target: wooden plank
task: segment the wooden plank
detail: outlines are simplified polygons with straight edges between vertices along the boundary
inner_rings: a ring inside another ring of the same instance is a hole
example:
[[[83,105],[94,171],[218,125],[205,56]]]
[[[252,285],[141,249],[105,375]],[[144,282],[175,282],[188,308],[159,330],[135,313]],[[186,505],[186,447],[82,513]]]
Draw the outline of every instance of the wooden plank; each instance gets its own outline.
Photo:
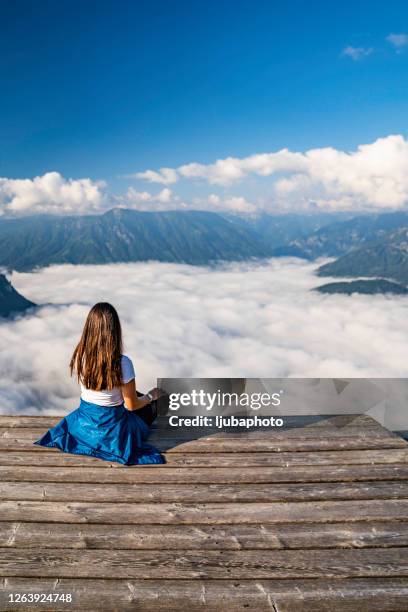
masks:
[[[408,482],[383,481],[383,482],[337,483],[254,484],[186,484],[182,485],[170,484],[110,484],[4,482],[0,482],[0,500],[55,501],[73,501],[106,503],[114,499],[118,502],[149,503],[153,502],[170,503],[181,500],[185,503],[223,503],[296,501],[386,499],[408,499]]]
[[[210,453],[206,454],[196,453],[165,453],[166,459],[168,465],[191,466],[227,466],[240,465],[253,466],[284,465],[288,467],[299,465],[325,465],[381,463],[408,463],[408,448],[396,449],[370,450],[303,452],[261,453]]]
[[[300,443],[312,447],[317,444],[323,445],[330,443],[343,447],[349,444],[351,448],[358,448],[360,444],[366,448],[387,447],[387,444],[396,448],[408,446],[408,442],[400,436],[386,430],[370,428],[366,430],[359,428],[295,428],[285,431],[252,431],[248,432],[218,431],[212,433],[204,432],[200,434],[194,430],[181,430],[178,435],[167,431],[153,430],[148,440],[153,444],[167,447],[189,445],[193,447],[195,442],[201,446],[209,446],[217,452],[223,452],[223,448],[230,446],[237,452],[240,447],[256,445],[254,450],[268,449],[268,443],[276,446],[296,448]],[[23,430],[7,429],[8,437],[21,438],[20,432],[33,431],[28,429]],[[15,436],[17,430],[19,435]]]
[[[261,440],[242,441],[238,439],[224,440],[195,440],[188,442],[151,437],[148,442],[157,447],[160,451],[168,454],[179,453],[195,453],[199,454],[208,453],[212,454],[217,453],[267,453],[323,451],[387,449],[404,449],[408,450],[408,446],[402,438],[374,438],[370,439],[365,437],[321,439],[289,440],[285,441]],[[30,451],[34,442],[38,437],[32,439],[6,438],[0,438],[0,451]],[[48,452],[49,448],[35,447],[37,451]]]
[[[129,483],[168,484],[172,483],[183,484],[209,484],[213,483],[242,484],[297,482],[342,482],[408,480],[408,464],[401,464],[334,466],[302,466],[289,469],[285,467],[265,467],[261,469],[254,467],[193,467],[188,470],[176,467],[160,466],[150,469],[134,467],[122,469],[101,469],[94,467],[72,467],[12,466],[0,466],[0,481],[37,482],[103,483],[112,484]]]
[[[192,428],[151,429],[150,440],[168,440],[174,443],[183,443],[187,441],[204,440],[239,440],[244,441],[265,440],[284,441],[288,440],[330,438],[377,438],[402,441],[403,445],[408,445],[406,441],[399,436],[379,426],[375,427],[364,428],[360,427],[346,427],[294,428],[283,430],[270,429],[266,430],[240,431],[215,429],[210,431]],[[43,427],[26,427],[22,428],[12,427],[0,427],[0,438],[25,439],[35,440],[41,437],[47,429]]]
[[[283,580],[179,580],[170,582],[163,580],[125,580],[29,578],[10,577],[0,583],[0,600],[2,611],[22,610],[29,612],[37,612],[51,609],[55,612],[62,610],[118,611],[133,612],[137,610],[143,612],[180,612],[198,610],[217,612],[236,612],[269,610],[273,612],[371,612],[407,612],[408,585],[405,578],[378,578]],[[57,603],[43,607],[39,604],[18,604],[9,602],[9,594],[23,592],[35,594],[48,593],[73,593],[73,603]]]
[[[0,452],[0,465],[7,466],[31,466],[35,467],[40,466],[63,466],[88,467],[92,466],[95,468],[112,468],[123,469],[123,466],[115,462],[108,462],[91,457],[64,453],[56,450],[50,450],[50,452],[38,452],[34,446],[33,449],[26,452]],[[147,466],[134,466],[140,469],[147,469]]]
[[[337,451],[301,452],[260,453],[165,453],[166,465],[184,467],[218,467],[241,466],[252,467],[281,466],[292,467],[306,465],[355,465],[408,463],[408,448],[397,449]],[[64,465],[89,466],[93,464],[103,468],[110,468],[115,464],[86,456],[76,456],[61,452],[55,449],[45,449],[41,447],[22,447],[19,452],[7,451],[0,453],[0,465],[32,465],[53,466]],[[157,466],[138,466],[137,469],[156,469]]]
[[[368,435],[345,437],[327,436],[329,437],[284,438],[281,434],[278,438],[272,434],[268,437],[251,439],[239,437],[231,438],[204,437],[187,441],[180,438],[164,438],[159,434],[150,436],[149,441],[163,451],[170,453],[226,453],[304,451],[368,449],[377,449],[408,448],[407,442],[398,436]],[[25,428],[20,430],[12,429],[5,429],[0,435],[0,450],[10,450],[27,449],[43,435],[43,430]],[[20,437],[15,437],[17,431]]]
[[[34,549],[1,548],[0,553],[0,572],[4,576],[79,578],[95,578],[116,579],[121,578],[154,579],[158,577],[169,580],[202,578],[207,579],[246,579],[249,575],[252,579],[273,578],[294,579],[327,577],[336,578],[387,576],[408,577],[408,548],[377,549],[283,550],[208,550],[204,552],[188,550],[167,552],[160,550],[88,550],[60,549],[51,551],[47,549]]]
[[[279,549],[340,548],[393,547],[408,546],[408,521],[390,521],[386,522],[369,522],[320,524],[316,523],[271,525],[267,524],[241,525],[118,525],[76,524],[50,523],[20,523],[0,522],[0,547],[57,549],[61,548],[88,549],[145,549],[168,550],[178,549],[195,550],[206,550]]]
[[[325,580],[317,581],[312,580],[308,581],[300,580],[295,584],[291,581],[284,582],[280,585],[270,582],[262,582],[262,587],[268,595],[273,612],[375,612],[396,612],[406,610],[408,601],[407,594],[408,587],[406,579],[397,579],[393,586],[386,578],[329,581]]]
[[[5,501],[0,503],[0,521],[88,523],[147,524],[236,524],[310,522],[369,521],[408,520],[408,500],[361,500],[359,501],[341,501],[266,503],[215,503],[191,504],[177,503],[167,504],[159,503],[141,504],[109,502],[105,503],[75,502],[68,503],[60,502]]]

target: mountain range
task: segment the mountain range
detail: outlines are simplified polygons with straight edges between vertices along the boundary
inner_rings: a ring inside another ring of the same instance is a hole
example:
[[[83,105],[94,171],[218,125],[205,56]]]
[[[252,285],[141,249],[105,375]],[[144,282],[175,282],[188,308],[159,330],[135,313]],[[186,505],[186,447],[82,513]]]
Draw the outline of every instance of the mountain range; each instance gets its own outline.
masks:
[[[336,257],[336,259],[319,267],[317,272],[318,276],[324,276],[384,279],[397,282],[403,287],[408,286],[408,213],[403,212],[360,216],[350,219],[329,224],[318,229],[304,238],[298,238],[293,240],[287,245],[281,248],[279,254],[291,254],[313,260],[319,257]],[[378,284],[382,292],[386,292],[385,284]],[[361,292],[366,292],[367,286],[360,285]],[[394,291],[398,291],[395,287],[391,287]]]
[[[116,262],[131,262],[152,260],[196,264],[204,264],[218,260],[244,260],[256,257],[266,257],[272,255],[266,241],[250,228],[235,224],[215,213],[190,211],[182,212],[142,212],[123,209],[114,209],[102,215],[68,217],[46,216],[5,220],[0,223],[0,266],[20,271],[28,271],[53,264],[102,264]]]
[[[327,213],[272,215],[267,214],[249,215],[222,214],[205,211],[185,211],[143,212],[120,208],[115,208],[101,215],[63,216],[44,215],[0,220],[0,267],[7,270],[28,271],[53,264],[101,264],[117,262],[131,262],[152,260],[200,265],[220,261],[236,261],[290,255],[312,260],[322,257],[336,258],[318,269],[318,276],[328,276],[383,279],[399,283],[403,287],[408,286],[408,212],[399,212],[351,216],[350,213]],[[385,289],[385,285],[381,284],[376,288]]]
[[[318,269],[318,275],[323,276],[378,277],[392,279],[404,285],[408,285],[408,226],[387,233],[379,239],[370,242],[343,255],[334,261],[324,265]]]
[[[255,217],[242,217],[202,211],[143,212],[117,208],[100,215],[76,216],[40,216],[0,220],[0,266],[10,270],[27,271],[53,264],[100,264],[116,262],[130,262],[151,260],[195,264],[207,264],[213,261],[235,261],[271,257],[275,248],[297,237],[304,238],[327,222],[330,215],[326,214],[311,216],[303,219],[296,215],[280,216],[263,215]]]
[[[332,222],[323,224],[314,231],[308,233],[303,237],[296,237],[285,244],[281,249],[286,254],[291,254],[291,250],[301,257],[312,260],[321,257],[338,257],[351,251],[365,246],[374,242],[379,243],[391,236],[402,228],[408,228],[408,212],[395,212],[390,213],[363,215],[356,216],[345,220],[337,219]]]

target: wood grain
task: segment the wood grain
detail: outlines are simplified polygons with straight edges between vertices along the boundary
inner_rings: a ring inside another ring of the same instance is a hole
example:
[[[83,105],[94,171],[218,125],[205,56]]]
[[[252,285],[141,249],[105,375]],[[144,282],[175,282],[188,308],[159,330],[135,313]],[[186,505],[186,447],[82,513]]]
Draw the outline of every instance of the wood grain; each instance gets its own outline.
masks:
[[[106,484],[58,483],[0,482],[0,500],[58,501],[65,502],[69,501],[96,502],[104,503],[113,501],[118,502],[132,502],[136,504],[155,502],[177,502],[182,499],[184,503],[226,502],[231,503],[323,500],[394,499],[408,499],[408,482],[382,481],[384,482],[336,483],[255,484],[187,484],[183,485],[171,484]]]
[[[377,449],[408,448],[407,442],[402,438],[395,436],[385,436],[374,431],[373,435],[364,434],[349,436],[340,436],[329,430],[326,437],[306,436],[292,436],[286,439],[282,434],[274,434],[264,437],[254,437],[250,438],[239,435],[228,437],[206,436],[192,440],[186,440],[180,437],[168,438],[158,432],[150,436],[149,442],[163,451],[170,453],[219,453],[272,452],[322,450],[349,450],[358,449],[362,450]],[[45,433],[43,429],[35,429],[23,428],[18,430],[11,428],[0,430],[0,450],[15,450],[28,448]]]
[[[237,439],[245,441],[252,440],[271,440],[279,441],[313,439],[337,437],[342,438],[380,438],[392,440],[403,440],[395,434],[375,423],[365,428],[350,426],[293,427],[284,429],[280,428],[275,428],[237,431],[233,428],[224,429],[212,428],[196,428],[179,427],[151,428],[151,439],[170,438],[174,440],[186,441],[202,439],[221,440]],[[0,417],[0,437],[22,438],[41,437],[49,427],[39,426],[32,426],[18,427],[14,426],[6,427],[2,426]]]
[[[0,522],[0,547],[29,548],[48,548],[52,549],[65,548],[92,549],[144,549],[171,550],[176,549],[197,550],[286,549],[395,547],[408,546],[408,521],[373,522],[345,523],[270,524],[234,525],[201,524],[191,525],[135,525],[113,524],[108,525],[88,524]]]
[[[242,453],[165,453],[166,465],[184,467],[224,467],[235,466],[258,467],[276,466],[285,467],[308,465],[348,465],[389,464],[408,463],[408,447],[399,449],[302,452],[270,452],[258,453],[254,452]],[[36,446],[24,445],[18,453],[13,451],[0,453],[0,465],[70,465],[87,466],[93,463],[103,468],[112,467],[112,463],[85,456],[84,457],[64,454],[55,449],[48,449]],[[137,469],[157,469],[153,466],[137,466]]]
[[[206,503],[200,504],[176,503],[168,504],[158,503],[142,504],[109,502],[105,503],[75,502],[66,503],[60,502],[0,501],[0,521],[47,522],[125,524],[246,524],[259,523],[324,522],[385,520],[408,520],[408,499],[404,500],[377,500],[267,503]]]
[[[13,610],[23,610],[22,606],[8,603],[8,594],[17,592],[46,593],[73,593],[74,604],[53,604],[53,612],[62,610],[119,611],[132,612],[136,610],[144,612],[181,612],[194,610],[217,612],[259,611],[280,612],[372,612],[407,612],[408,585],[406,578],[390,578],[318,579],[296,580],[296,588],[291,580],[200,580],[179,580],[170,582],[165,580],[123,580],[30,578],[10,577],[0,584],[0,608],[6,612]],[[36,604],[24,604],[24,611],[50,610],[50,606],[43,608]]]
[[[113,469],[99,469],[100,461],[98,467],[91,461],[86,466],[56,467],[42,466],[0,465],[0,481],[33,482],[52,482],[118,484],[128,483],[133,484],[171,484],[206,484],[217,483],[234,484],[332,482],[346,483],[364,481],[403,481],[408,480],[408,464],[348,465],[341,466],[323,465],[318,466],[280,467],[265,467],[260,470],[256,467],[210,467],[193,467],[189,469],[167,466],[156,466],[152,470],[136,467]],[[63,458],[64,455],[56,455]]]
[[[94,578],[117,579],[122,578],[155,579],[158,571],[161,578],[169,580],[186,579],[245,579],[250,575],[253,580],[268,578],[300,579],[325,577],[340,578],[386,576],[408,576],[408,549],[402,548],[307,550],[234,550],[180,551],[172,551],[171,556],[167,551],[147,550],[100,550],[34,549],[2,548],[0,552],[0,571],[3,576],[51,577],[56,575],[61,578]]]

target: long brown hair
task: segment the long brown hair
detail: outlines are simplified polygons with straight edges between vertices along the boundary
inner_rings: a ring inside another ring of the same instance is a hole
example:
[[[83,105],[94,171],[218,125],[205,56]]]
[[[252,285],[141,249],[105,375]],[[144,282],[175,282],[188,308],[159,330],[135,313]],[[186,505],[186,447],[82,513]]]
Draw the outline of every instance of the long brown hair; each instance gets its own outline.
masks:
[[[114,307],[110,304],[105,302],[101,302],[94,305],[88,315],[83,330],[81,338],[73,353],[70,363],[71,377],[75,371],[78,380],[87,388],[98,391],[103,390],[109,390],[122,385],[121,355],[123,350],[121,325],[118,314]]]

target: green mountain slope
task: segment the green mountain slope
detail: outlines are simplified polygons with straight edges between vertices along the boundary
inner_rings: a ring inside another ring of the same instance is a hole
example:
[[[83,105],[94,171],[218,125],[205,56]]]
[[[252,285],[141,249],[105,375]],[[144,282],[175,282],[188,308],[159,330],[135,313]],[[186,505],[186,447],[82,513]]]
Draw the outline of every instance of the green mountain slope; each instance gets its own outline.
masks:
[[[354,250],[340,257],[336,260],[320,267],[318,270],[318,276],[367,277],[380,277],[394,280],[408,286],[408,228],[403,228],[388,233],[383,239]]]

